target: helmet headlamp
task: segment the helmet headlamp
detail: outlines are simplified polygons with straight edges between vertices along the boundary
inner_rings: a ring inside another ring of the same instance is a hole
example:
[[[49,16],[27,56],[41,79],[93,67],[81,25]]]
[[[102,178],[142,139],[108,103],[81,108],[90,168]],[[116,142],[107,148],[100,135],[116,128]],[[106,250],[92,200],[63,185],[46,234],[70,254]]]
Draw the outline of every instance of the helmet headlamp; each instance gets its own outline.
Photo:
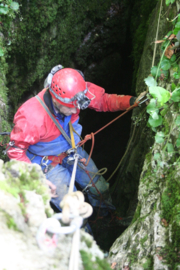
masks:
[[[84,75],[81,71],[69,68],[65,68],[64,69],[62,65],[58,65],[54,67],[53,67],[46,80],[46,85],[44,86],[48,87],[51,94],[58,101],[65,106],[70,107],[77,107],[77,108],[82,110],[86,109],[89,105],[91,101],[86,95],[86,94],[88,90],[87,85],[85,81]]]

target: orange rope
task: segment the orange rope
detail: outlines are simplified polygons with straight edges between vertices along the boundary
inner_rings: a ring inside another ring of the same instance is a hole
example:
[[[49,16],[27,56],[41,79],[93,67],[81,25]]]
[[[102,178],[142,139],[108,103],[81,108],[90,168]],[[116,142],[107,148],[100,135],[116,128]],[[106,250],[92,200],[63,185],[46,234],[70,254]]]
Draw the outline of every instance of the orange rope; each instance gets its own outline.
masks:
[[[90,152],[88,160],[86,164],[83,165],[87,166],[91,157],[93,151],[94,145],[94,136],[101,131],[114,122],[124,115],[128,112],[134,108],[138,106],[139,105],[135,102],[133,105],[126,109],[126,111],[121,114],[117,117],[104,126],[94,133],[89,134],[85,136],[84,140],[80,141],[78,144],[78,146],[82,146],[84,144],[89,140],[92,139],[92,143],[91,152]]]

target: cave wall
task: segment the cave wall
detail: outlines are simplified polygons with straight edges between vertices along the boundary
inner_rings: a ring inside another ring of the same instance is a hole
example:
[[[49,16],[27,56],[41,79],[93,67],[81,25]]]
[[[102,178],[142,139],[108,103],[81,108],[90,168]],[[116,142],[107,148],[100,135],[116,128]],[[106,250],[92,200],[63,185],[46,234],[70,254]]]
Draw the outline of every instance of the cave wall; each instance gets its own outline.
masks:
[[[118,210],[121,216],[133,216],[137,203],[137,196],[140,176],[145,158],[146,154],[148,153],[150,148],[153,144],[154,140],[154,133],[147,126],[148,115],[146,113],[146,105],[141,106],[133,110],[131,120],[131,128],[128,145],[129,149],[125,156],[121,165],[114,185],[112,191],[116,190],[113,194],[114,199],[115,203],[118,207]],[[154,42],[156,35],[157,25],[160,5],[160,1],[158,1],[157,6],[150,15],[149,20],[149,27],[147,33],[143,51],[141,55],[137,76],[135,91],[137,96],[141,93],[147,90],[147,87],[144,80],[150,73],[152,65],[153,54],[154,48]],[[164,35],[170,31],[172,27],[166,19],[161,18],[161,22],[159,28],[159,38],[161,39]],[[163,1],[163,9],[162,13],[166,11],[168,15],[173,16],[172,14],[172,9],[166,6]],[[157,46],[157,51],[155,59],[155,65],[157,64],[160,58],[161,52],[160,46]],[[173,14],[175,14],[174,10]]]
[[[131,145],[130,151],[125,161],[123,172],[120,170],[118,182],[116,186],[117,201],[121,201],[122,184],[127,191],[127,197],[131,198],[133,195],[129,186],[137,185],[137,207],[132,221],[130,225],[118,239],[114,243],[110,250],[109,260],[115,269],[131,269],[135,270],[152,269],[180,269],[179,250],[179,235],[180,230],[179,223],[179,177],[179,146],[177,143],[179,136],[179,125],[177,121],[179,114],[179,99],[174,99],[167,102],[167,111],[162,113],[162,123],[155,128],[151,128],[147,123],[149,116],[145,111],[143,121],[140,116],[145,108],[134,110],[132,118],[138,123],[137,130]],[[157,24],[160,8],[160,1],[159,1],[152,17],[145,44],[139,68],[137,83],[136,92],[142,91],[148,89],[144,81],[151,72],[154,45],[153,42],[156,34]],[[170,24],[167,19],[172,20],[176,17],[179,12],[179,1],[173,1],[172,5],[168,2],[162,1],[162,11],[160,20],[158,40],[163,39],[170,30],[177,28],[176,20]],[[173,93],[179,89],[179,78],[174,75],[179,68],[179,62],[177,58],[176,66],[172,66],[167,69],[167,77],[163,76],[157,79],[158,86],[163,88],[172,93],[173,98]],[[155,65],[161,64],[163,53],[165,49],[162,45],[158,45],[156,54]],[[165,134],[165,140],[158,141],[157,134]],[[134,205],[130,206],[128,213],[133,213],[133,209]],[[145,158],[145,162],[139,162],[141,159],[142,154]],[[179,28],[174,33],[178,34]],[[174,52],[178,56],[178,50]],[[168,144],[172,149],[168,149]],[[137,179],[140,174],[140,180]],[[137,180],[136,184],[133,183]],[[161,73],[163,68],[161,67]]]

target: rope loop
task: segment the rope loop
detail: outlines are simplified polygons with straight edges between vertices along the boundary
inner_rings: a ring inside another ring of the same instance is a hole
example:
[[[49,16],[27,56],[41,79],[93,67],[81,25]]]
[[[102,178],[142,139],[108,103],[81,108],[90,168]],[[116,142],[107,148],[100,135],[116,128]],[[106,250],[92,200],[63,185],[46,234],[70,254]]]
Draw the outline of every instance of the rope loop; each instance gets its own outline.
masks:
[[[85,200],[84,197],[83,193],[81,191],[78,191],[74,192],[66,194],[60,204],[60,206],[62,209],[62,220],[65,224],[69,224],[70,222],[70,215],[76,216],[80,216],[84,218],[86,218],[90,216],[92,214],[93,210],[92,206],[84,201]]]

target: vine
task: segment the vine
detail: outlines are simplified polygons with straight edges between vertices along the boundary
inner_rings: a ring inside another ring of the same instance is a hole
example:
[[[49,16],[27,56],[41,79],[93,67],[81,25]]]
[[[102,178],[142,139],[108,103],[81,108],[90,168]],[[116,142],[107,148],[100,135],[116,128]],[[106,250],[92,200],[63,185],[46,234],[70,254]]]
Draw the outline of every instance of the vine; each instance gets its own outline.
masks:
[[[144,80],[146,85],[149,89],[149,94],[148,94],[150,101],[148,105],[146,110],[149,115],[148,126],[151,127],[154,132],[156,132],[155,139],[156,143],[161,143],[170,138],[162,131],[158,131],[158,127],[159,127],[163,124],[164,118],[170,107],[171,106],[176,103],[180,106],[180,85],[177,85],[173,82],[171,86],[171,92],[162,87],[158,86],[158,78],[160,82],[168,80],[170,69],[175,80],[180,78],[180,68],[178,62],[179,56],[178,49],[177,49],[180,45],[180,16],[179,14],[174,22],[174,29],[167,34],[163,40],[157,41],[158,43],[163,42],[161,47],[162,53],[159,64],[151,68],[151,75]],[[173,145],[166,142],[163,149],[169,152],[173,152]],[[179,129],[180,124],[180,120],[179,115],[174,122]],[[180,135],[174,144],[178,147],[180,147]],[[166,4],[173,3],[169,1],[166,1]]]

